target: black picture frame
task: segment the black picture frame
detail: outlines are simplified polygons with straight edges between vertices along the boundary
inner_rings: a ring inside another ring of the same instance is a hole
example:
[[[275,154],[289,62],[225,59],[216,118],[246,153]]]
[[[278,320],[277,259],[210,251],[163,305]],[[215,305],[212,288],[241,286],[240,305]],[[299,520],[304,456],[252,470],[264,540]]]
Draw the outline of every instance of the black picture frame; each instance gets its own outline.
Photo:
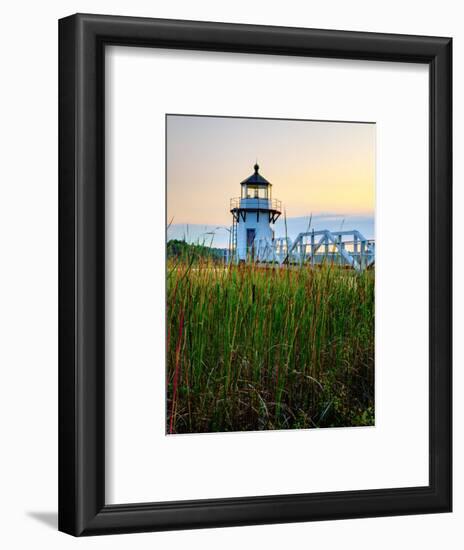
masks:
[[[185,21],[78,14],[59,20],[59,530],[76,536],[144,531],[226,526],[443,512],[450,512],[452,507],[451,388],[452,138],[452,39],[445,38]],[[178,49],[422,63],[428,64],[430,71],[430,141],[429,334],[429,485],[419,487],[201,500],[105,505],[105,294],[104,51],[106,44]]]

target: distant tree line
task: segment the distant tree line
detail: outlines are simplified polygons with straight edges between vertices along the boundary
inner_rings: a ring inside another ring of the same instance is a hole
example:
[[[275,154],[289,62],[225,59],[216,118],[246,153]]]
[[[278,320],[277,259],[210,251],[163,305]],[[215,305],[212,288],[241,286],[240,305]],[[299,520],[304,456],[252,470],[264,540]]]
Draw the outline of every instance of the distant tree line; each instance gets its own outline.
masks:
[[[199,244],[194,244],[188,243],[184,240],[172,239],[167,242],[167,258],[173,258],[177,259],[184,258],[210,259],[215,260],[223,260],[225,255],[225,249],[209,247]]]

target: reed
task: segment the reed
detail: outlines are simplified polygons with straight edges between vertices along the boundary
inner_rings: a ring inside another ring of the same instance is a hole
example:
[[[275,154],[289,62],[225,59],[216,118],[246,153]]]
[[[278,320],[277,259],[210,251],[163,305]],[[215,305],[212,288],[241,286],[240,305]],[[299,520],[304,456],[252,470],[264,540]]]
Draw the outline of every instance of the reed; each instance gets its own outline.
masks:
[[[374,271],[359,273],[333,265],[318,267],[284,267],[249,264],[224,266],[211,258],[187,254],[167,261],[167,398],[166,433],[189,433],[373,425],[374,418]]]

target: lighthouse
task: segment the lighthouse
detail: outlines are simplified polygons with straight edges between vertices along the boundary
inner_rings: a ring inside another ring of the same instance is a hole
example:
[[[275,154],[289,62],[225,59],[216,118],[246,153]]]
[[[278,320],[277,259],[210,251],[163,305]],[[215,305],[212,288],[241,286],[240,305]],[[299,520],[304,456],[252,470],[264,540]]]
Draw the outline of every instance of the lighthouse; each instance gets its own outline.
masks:
[[[241,196],[230,200],[230,211],[233,217],[232,230],[232,242],[233,254],[236,261],[266,261],[274,239],[274,232],[272,227],[281,214],[281,202],[272,198],[272,184],[259,173],[259,164],[254,164],[254,173],[246,179],[241,182]]]

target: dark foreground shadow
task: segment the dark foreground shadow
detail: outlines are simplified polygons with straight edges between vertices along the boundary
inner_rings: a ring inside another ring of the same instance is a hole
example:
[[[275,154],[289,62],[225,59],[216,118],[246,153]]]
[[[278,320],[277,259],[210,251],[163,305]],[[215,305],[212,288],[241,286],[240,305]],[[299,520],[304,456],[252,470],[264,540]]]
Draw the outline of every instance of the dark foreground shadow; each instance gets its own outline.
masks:
[[[55,530],[59,529],[58,528],[58,516],[57,512],[27,512],[28,516]]]

